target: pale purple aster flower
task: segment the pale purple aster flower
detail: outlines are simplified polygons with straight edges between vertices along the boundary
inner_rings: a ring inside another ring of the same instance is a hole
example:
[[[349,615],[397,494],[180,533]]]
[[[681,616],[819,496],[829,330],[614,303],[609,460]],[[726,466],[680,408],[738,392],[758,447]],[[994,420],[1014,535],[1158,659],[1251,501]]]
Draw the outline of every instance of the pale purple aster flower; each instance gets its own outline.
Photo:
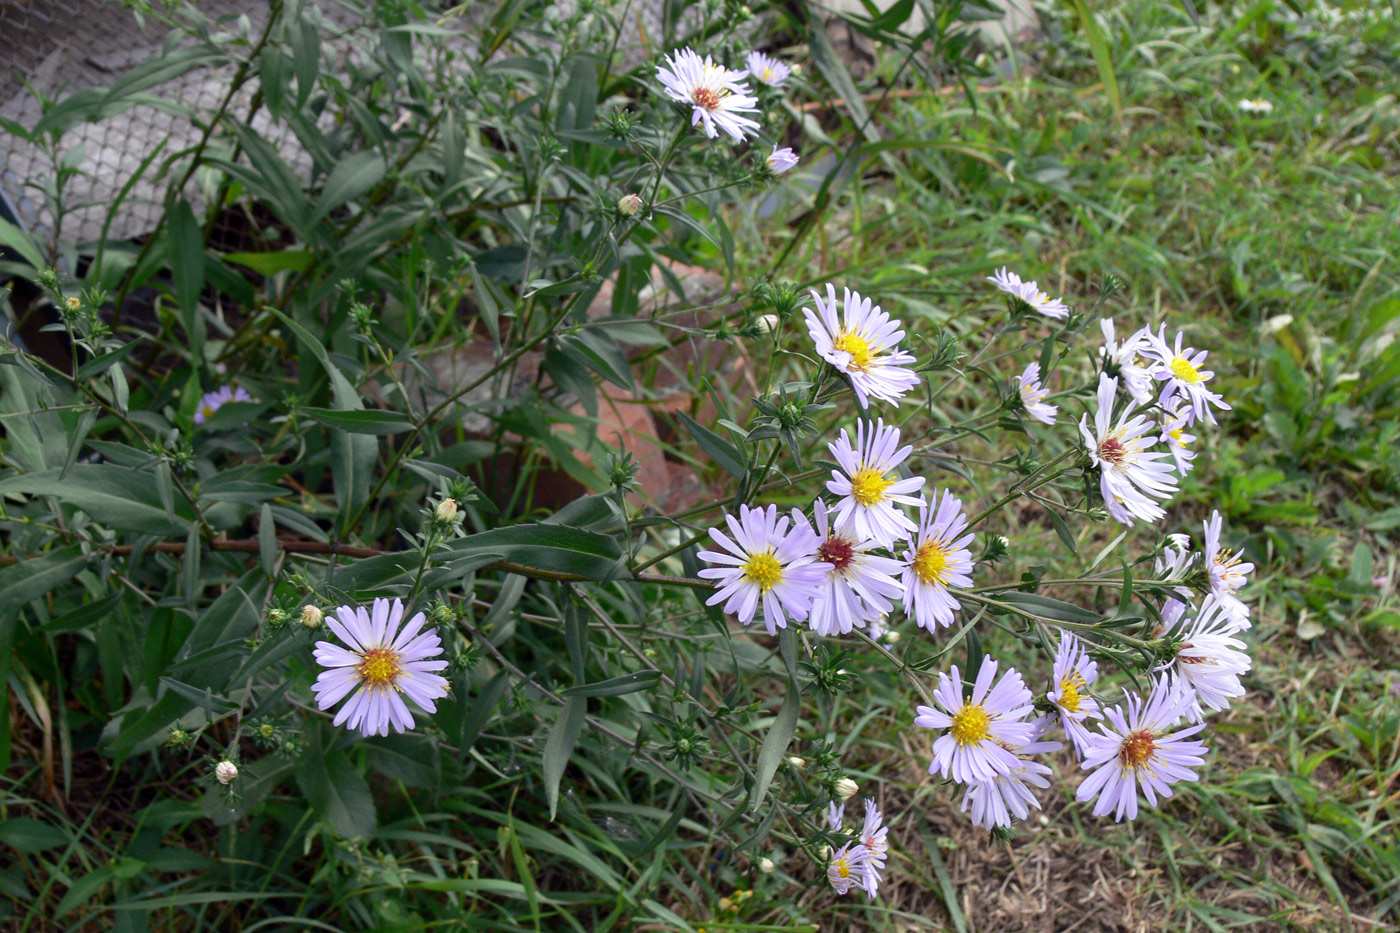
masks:
[[[1119,343],[1115,338],[1115,326],[1112,318],[1104,318],[1100,323],[1105,342],[1098,352],[1109,365],[1111,375],[1122,379],[1124,387],[1137,404],[1144,405],[1152,401],[1156,394],[1154,380],[1139,352],[1150,336],[1150,332],[1144,327]]]
[[[898,561],[871,553],[879,545],[875,540],[832,528],[825,502],[818,498],[814,503],[814,516],[818,541],[817,559],[832,567],[815,593],[808,622],[813,631],[825,636],[850,633],[854,627],[862,627],[891,611],[904,592],[903,586],[896,577],[902,567]],[[794,521],[806,521],[795,511]]]
[[[920,502],[920,519],[910,548],[905,551],[902,581],[904,588],[903,609],[922,627],[933,633],[939,625],[951,626],[961,603],[949,592],[949,586],[970,587],[973,562],[969,546],[974,536],[967,531],[968,523],[960,501],[947,489],[939,496],[936,492],[933,500]]]
[[[863,845],[848,842],[834,853],[828,866],[827,877],[831,887],[841,896],[848,893],[852,885],[864,885],[864,872],[863,868],[867,853]]]
[[[1024,745],[1007,747],[1017,758],[1017,764],[1007,773],[968,785],[960,805],[961,811],[969,813],[974,824],[988,830],[998,827],[1009,827],[1014,819],[1027,819],[1031,808],[1041,809],[1032,787],[1043,789],[1049,786],[1052,770],[1046,765],[1027,756],[1055,751],[1062,747],[1061,742],[1041,738],[1054,721],[1049,716],[1034,720],[1032,740]]]
[[[1063,319],[1068,316],[1069,309],[1062,299],[1050,297],[1040,289],[1035,281],[1023,281],[1019,275],[1004,267],[986,279],[1003,292],[1024,303],[1033,310],[1045,316],[1055,319]]]
[[[1214,376],[1213,372],[1200,369],[1208,354],[1203,350],[1198,351],[1192,347],[1183,347],[1184,335],[1178,331],[1174,345],[1165,341],[1165,324],[1157,335],[1149,334],[1142,348],[1144,355],[1155,361],[1155,365],[1151,367],[1152,377],[1164,383],[1159,400],[1163,408],[1169,408],[1171,401],[1181,395],[1190,406],[1194,420],[1204,420],[1211,424],[1216,423],[1211,406],[1227,411],[1232,409],[1219,394],[1210,391],[1206,385]]]
[[[214,391],[203,395],[197,408],[194,417],[194,424],[203,424],[213,416],[218,409],[228,402],[250,402],[254,401],[244,388],[226,385]]]
[[[1200,722],[1204,715],[1202,707],[1215,711],[1226,709],[1232,699],[1246,695],[1240,678],[1250,670],[1252,664],[1244,643],[1233,636],[1242,630],[1237,621],[1229,617],[1214,598],[1208,597],[1194,619],[1187,620],[1184,614],[1168,633],[1180,641],[1173,658],[1164,668],[1181,680],[1194,692],[1195,702],[1186,714],[1191,722]]]
[[[1252,562],[1243,562],[1240,555],[1220,544],[1222,521],[1219,511],[1215,510],[1209,520],[1205,523],[1204,564],[1209,576],[1210,595],[1219,603],[1224,613],[1241,628],[1249,628],[1249,608],[1236,594],[1248,581],[1248,576],[1256,568]]]
[[[906,539],[916,526],[898,505],[919,505],[921,500],[915,495],[924,485],[923,477],[897,478],[897,469],[912,452],[912,446],[899,447],[900,433],[898,427],[886,426],[881,418],[874,423],[858,419],[855,445],[844,428],[837,440],[829,444],[829,449],[840,469],[833,471],[826,487],[834,495],[840,497],[835,507],[835,527],[863,540],[873,540],[883,547],[892,548],[897,540]]]
[[[817,308],[804,308],[804,316],[818,355],[849,377],[858,402],[862,408],[868,408],[871,397],[897,405],[901,397],[920,383],[919,375],[909,367],[916,359],[898,346],[905,334],[898,319],[892,319],[869,299],[847,288],[840,306],[842,313],[840,319],[834,286],[828,282],[825,302],[816,290],[811,291]]]
[[[693,106],[692,125],[701,124],[706,137],[715,138],[721,130],[736,141],[741,141],[745,135],[757,135],[760,126],[757,122],[739,114],[758,112],[757,99],[744,81],[747,72],[731,70],[717,63],[708,54],[703,60],[690,48],[675,51],[666,58],[666,67],[658,66],[657,76],[669,98]]]
[[[1191,738],[1205,727],[1202,723],[1175,730],[1194,702],[1193,695],[1164,674],[1158,678],[1146,703],[1125,691],[1126,714],[1118,707],[1107,708],[1099,732],[1090,734],[1082,768],[1093,771],[1077,789],[1076,799],[1082,803],[1098,797],[1092,812],[1096,817],[1114,813],[1116,822],[1137,817],[1139,786],[1149,806],[1156,807],[1158,797],[1172,797],[1172,783],[1198,780],[1194,768],[1203,766],[1207,746]]]
[[[799,622],[807,618],[815,590],[820,586],[830,568],[829,564],[816,562],[817,537],[805,520],[789,530],[790,518],[780,515],[774,504],[764,508],[741,505],[737,519],[732,515],[724,516],[733,540],[716,527],[709,529],[710,538],[724,550],[699,552],[700,559],[720,566],[699,570],[699,577],[716,580],[717,592],[707,600],[706,605],[723,604],[723,611],[736,615],[745,626],[752,622],[761,604],[765,624],[770,635],[787,626],[788,616]]]
[[[751,51],[746,58],[746,69],[748,75],[763,84],[775,88],[781,87],[791,74],[791,68],[780,60],[757,51]]]
[[[387,735],[390,729],[400,733],[414,726],[414,717],[404,700],[405,696],[428,714],[435,713],[435,702],[448,694],[448,681],[437,673],[448,666],[448,660],[438,658],[442,652],[440,637],[431,627],[424,631],[426,616],[416,612],[400,630],[405,608],[401,600],[376,598],[370,611],[361,606],[342,605],[323,620],[345,647],[328,641],[317,641],[313,657],[324,669],[312,687],[319,709],[325,711],[350,695],[333,720],[335,726],[343,725],[366,736]]]
[[[1193,461],[1198,454],[1189,447],[1198,437],[1186,432],[1192,421],[1192,412],[1189,405],[1183,404],[1174,412],[1168,414],[1161,425],[1162,431],[1158,441],[1166,444],[1173,458],[1177,472],[1183,477],[1193,469]]]
[[[947,730],[933,742],[933,758],[928,771],[964,783],[989,780],[998,775],[1009,774],[1019,766],[1019,758],[1007,748],[1027,745],[1036,737],[1034,724],[1022,721],[1033,712],[1033,697],[1017,671],[1009,667],[999,682],[992,686],[999,664],[988,655],[982,661],[970,699],[964,698],[964,684],[957,665],[952,665],[951,674],[940,672],[938,686],[932,695],[939,708],[919,706],[914,724],[923,728]]]
[[[828,826],[832,832],[839,832],[843,830],[844,812],[845,805],[843,801],[834,800],[829,803],[827,816]]]
[[[795,152],[790,147],[780,148],[775,144],[773,150],[765,160],[768,167],[775,175],[781,175],[797,166],[799,159]]]
[[[884,868],[888,851],[888,827],[884,825],[882,815],[874,798],[865,798],[864,803],[865,811],[863,823],[858,842],[867,852],[862,864],[863,878],[863,886],[869,898],[875,898],[881,880],[880,871]]]
[[[1048,425],[1055,425],[1058,408],[1043,401],[1049,395],[1049,390],[1041,385],[1040,367],[1038,362],[1031,362],[1019,377],[1019,390],[1021,399],[1026,410],[1031,416]]]
[[[1090,657],[1077,637],[1067,632],[1062,634],[1053,665],[1053,684],[1046,697],[1058,710],[1066,731],[1078,754],[1083,755],[1086,733],[1085,720],[1100,718],[1102,714],[1097,700],[1090,695],[1090,687],[1097,677],[1097,663]]]
[[[1113,414],[1117,399],[1118,380],[1100,373],[1093,432],[1089,429],[1087,413],[1080,420],[1080,430],[1091,460],[1101,473],[1101,493],[1108,513],[1122,524],[1133,525],[1135,519],[1151,523],[1163,517],[1165,512],[1153,499],[1168,499],[1177,492],[1177,482],[1170,463],[1159,462],[1171,456],[1165,452],[1146,450],[1155,438],[1148,436],[1155,426],[1146,416],[1132,414],[1132,407],[1125,408],[1114,425]]]

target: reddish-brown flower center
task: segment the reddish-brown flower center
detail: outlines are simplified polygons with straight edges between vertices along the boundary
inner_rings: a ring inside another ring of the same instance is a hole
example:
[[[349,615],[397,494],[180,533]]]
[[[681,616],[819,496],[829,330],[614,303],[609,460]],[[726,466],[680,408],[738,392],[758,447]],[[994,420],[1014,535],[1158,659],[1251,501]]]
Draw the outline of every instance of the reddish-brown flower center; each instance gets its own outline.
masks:
[[[1151,759],[1156,749],[1155,738],[1152,732],[1145,730],[1138,730],[1125,737],[1120,748],[1119,755],[1120,763],[1123,767],[1136,769],[1141,768]]]
[[[1100,458],[1110,463],[1117,464],[1124,462],[1126,455],[1126,449],[1121,441],[1111,436],[1100,443],[1098,450]]]
[[[842,574],[850,563],[855,553],[851,542],[834,534],[819,546],[818,552],[819,560],[832,564],[835,572]]]
[[[702,87],[695,90],[693,94],[693,103],[697,106],[708,111],[713,111],[719,108],[720,102],[720,94],[711,89]]]

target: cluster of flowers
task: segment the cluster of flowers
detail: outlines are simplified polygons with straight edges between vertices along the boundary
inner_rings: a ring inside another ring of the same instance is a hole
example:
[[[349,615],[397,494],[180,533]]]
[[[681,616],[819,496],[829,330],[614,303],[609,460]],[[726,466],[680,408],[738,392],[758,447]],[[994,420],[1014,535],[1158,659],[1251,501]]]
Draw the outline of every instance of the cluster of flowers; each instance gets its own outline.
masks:
[[[985,828],[1007,827],[1039,806],[1033,789],[1048,787],[1051,769],[1032,757],[1063,747],[1048,735],[1058,720],[1088,775],[1076,794],[1100,815],[1136,818],[1139,788],[1152,807],[1181,780],[1194,780],[1207,748],[1193,737],[1203,728],[1203,708],[1219,711],[1244,692],[1239,679],[1251,665],[1237,634],[1249,625],[1247,608],[1236,594],[1254,568],[1221,547],[1219,513],[1206,524],[1204,559],[1210,590],[1198,609],[1188,605],[1194,558],[1188,537],[1175,534],[1156,567],[1166,580],[1182,581],[1162,608],[1162,623],[1153,634],[1170,652],[1146,700],[1126,692],[1122,706],[1103,707],[1091,692],[1099,670],[1082,641],[1064,633],[1040,707],[1055,713],[1036,716],[1037,699],[1020,674],[986,655],[965,680],[957,666],[940,675],[933,706],[919,706],[915,725],[937,731],[929,772],[964,785],[961,808]],[[816,498],[810,513],[744,506],[708,533],[718,548],[699,554],[710,566],[698,572],[717,586],[709,601],[750,625],[760,614],[770,635],[792,622],[805,622],[820,635],[844,634],[865,626],[877,637],[895,604],[929,632],[951,624],[960,606],[955,589],[972,586],[969,522],[959,501],[948,489],[923,497],[924,478],[898,472],[913,449],[899,446],[900,430],[879,420],[857,420],[854,442],[846,430],[828,447],[837,467],[826,487],[836,501]],[[1104,321],[1096,412],[1079,422],[1087,462],[1098,471],[1105,510],[1121,523],[1156,522],[1194,457],[1186,429],[1230,407],[1207,386],[1214,373],[1200,369],[1207,354],[1144,328],[1119,343],[1111,320]],[[859,405],[867,410],[873,399],[895,404],[921,380],[901,346],[902,324],[850,289],[839,303],[830,283],[804,316],[817,355],[847,377]],[[881,836],[879,859],[864,842],[843,846],[828,862],[828,879],[840,894],[857,883],[873,896],[884,861],[884,830],[870,801]],[[1056,320],[1069,317],[1065,303],[1003,268],[988,279],[1025,309]],[[1058,417],[1035,363],[1018,380],[1026,414],[1052,426]],[[1120,412],[1120,384],[1130,400]],[[917,508],[917,523],[903,510]]]
[[[860,887],[872,899],[876,896],[888,853],[888,827],[884,826],[882,814],[873,798],[865,798],[863,823],[857,838],[842,845],[831,854],[827,871],[828,881],[839,894],[846,895],[853,886]],[[829,805],[828,826],[832,833],[843,833],[845,803],[834,801]]]
[[[700,126],[707,137],[714,138],[722,131],[736,142],[759,134],[761,124],[743,114],[759,112],[758,97],[753,94],[746,80],[750,77],[769,87],[781,88],[792,74],[791,66],[757,51],[749,52],[744,70],[730,70],[707,55],[702,59],[693,49],[676,49],[657,70],[657,77],[669,98],[693,108],[691,124]],[[775,146],[765,160],[773,174],[782,174],[798,165],[798,158],[791,148]]]

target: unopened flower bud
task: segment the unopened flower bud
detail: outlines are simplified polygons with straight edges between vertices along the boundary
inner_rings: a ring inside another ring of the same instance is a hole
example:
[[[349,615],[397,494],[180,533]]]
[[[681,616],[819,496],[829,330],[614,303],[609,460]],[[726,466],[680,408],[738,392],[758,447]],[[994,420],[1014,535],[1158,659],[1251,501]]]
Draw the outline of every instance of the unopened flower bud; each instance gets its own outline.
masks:
[[[458,505],[455,499],[449,498],[444,498],[436,507],[434,511],[434,518],[438,521],[444,523],[451,523],[458,517]]]
[[[79,297],[71,296],[66,299],[65,304],[66,310],[71,313],[79,311],[83,305]]]
[[[312,630],[319,628],[323,624],[324,615],[322,611],[316,606],[308,604],[302,610],[300,617],[300,624],[307,629]]]
[[[891,630],[885,633],[884,638],[887,643],[892,645],[897,643],[901,637],[901,633],[896,630]]]
[[[775,870],[775,865],[771,858],[765,857],[761,857],[758,863],[759,872],[766,874],[771,873]]]
[[[837,797],[842,801],[846,801],[859,792],[859,785],[853,780],[849,778],[842,778],[835,783],[834,787],[834,791]]]
[[[633,193],[622,196],[617,203],[617,210],[621,215],[630,217],[638,214],[644,204],[642,200],[637,194]]]
[[[238,777],[239,771],[236,765],[232,761],[224,760],[218,763],[215,769],[215,777],[222,785],[228,785]]]
[[[290,621],[290,617],[288,613],[279,607],[274,607],[268,611],[267,618],[268,625],[274,628],[280,628],[285,625]]]
[[[789,766],[797,770],[805,769],[807,763],[804,759],[798,756],[790,756],[786,759]]]
[[[770,334],[777,330],[780,322],[778,316],[774,314],[765,314],[756,319],[755,324],[760,333],[766,334]]]

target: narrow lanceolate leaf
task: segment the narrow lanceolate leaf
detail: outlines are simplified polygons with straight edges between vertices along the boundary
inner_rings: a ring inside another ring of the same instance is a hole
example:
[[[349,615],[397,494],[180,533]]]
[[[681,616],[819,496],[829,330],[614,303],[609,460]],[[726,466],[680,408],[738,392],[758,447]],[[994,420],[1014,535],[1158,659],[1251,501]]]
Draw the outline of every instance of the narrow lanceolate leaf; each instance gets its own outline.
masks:
[[[398,412],[381,410],[346,410],[342,411],[312,407],[304,407],[299,410],[318,422],[354,434],[389,435],[411,431],[414,427],[414,422],[406,415]]]
[[[789,688],[779,712],[761,746],[755,771],[755,782],[749,809],[755,809],[761,804],[777,768],[782,760],[795,732],[800,710],[800,693],[795,682],[790,682]]]
[[[661,675],[659,671],[645,670],[622,675],[599,682],[571,687],[561,691],[564,697],[612,697],[641,691],[652,687],[659,682]]]
[[[677,412],[678,417],[699,446],[717,463],[737,479],[744,479],[747,473],[746,454],[740,447],[704,427],[682,412]]]
[[[557,809],[560,782],[584,724],[587,699],[582,696],[569,697],[550,731],[543,754],[543,775],[546,799],[549,807],[550,819],[554,819]]]
[[[1032,593],[1012,592],[1005,592],[995,595],[998,600],[1014,605],[1044,619],[1075,623],[1091,623],[1100,621],[1101,615],[1071,603]]]

